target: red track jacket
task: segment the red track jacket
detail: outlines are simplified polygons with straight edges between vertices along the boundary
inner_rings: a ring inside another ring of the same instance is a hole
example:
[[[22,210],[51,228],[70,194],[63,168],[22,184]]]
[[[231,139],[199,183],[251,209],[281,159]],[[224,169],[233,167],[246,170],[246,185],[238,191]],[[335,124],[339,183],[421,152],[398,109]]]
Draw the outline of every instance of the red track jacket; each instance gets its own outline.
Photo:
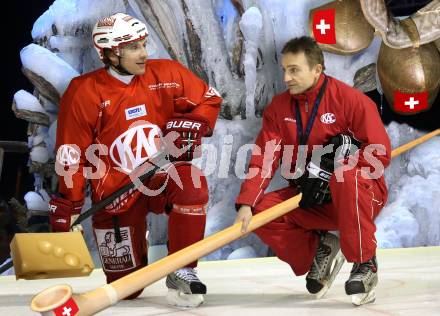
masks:
[[[253,207],[259,202],[273,175],[279,166],[287,145],[294,145],[293,156],[291,170],[295,170],[295,163],[298,152],[297,131],[294,98],[299,101],[299,106],[304,130],[310,115],[319,90],[325,80],[322,74],[317,84],[313,89],[302,94],[293,96],[287,91],[276,96],[264,111],[262,127],[258,135],[255,143],[261,149],[261,153],[254,150],[249,165],[249,169],[258,170],[257,176],[247,178],[243,183],[236,204],[240,205],[245,204]],[[362,142],[358,163],[358,167],[368,167],[372,165],[364,158],[364,148],[371,144],[380,144],[386,147],[386,155],[378,155],[376,151],[372,154],[386,167],[390,162],[391,147],[389,139],[378,112],[375,104],[361,92],[336,79],[327,76],[328,80],[327,86],[319,107],[316,118],[307,143],[308,147],[308,157],[311,156],[313,145],[324,145],[331,137],[341,133],[352,136]],[[385,197],[387,191],[383,175],[377,180]]]

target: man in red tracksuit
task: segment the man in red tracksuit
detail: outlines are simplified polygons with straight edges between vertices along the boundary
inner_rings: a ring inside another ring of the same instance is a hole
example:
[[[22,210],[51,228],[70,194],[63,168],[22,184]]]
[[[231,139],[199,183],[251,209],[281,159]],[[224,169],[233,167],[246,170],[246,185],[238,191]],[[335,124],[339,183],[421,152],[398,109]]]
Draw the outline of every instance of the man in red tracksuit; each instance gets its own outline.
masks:
[[[50,203],[52,231],[68,231],[75,218],[80,214],[85,195],[86,178],[90,179],[92,198],[93,203],[100,201],[131,181],[129,176],[131,172],[158,152],[157,143],[160,134],[177,133],[176,146],[186,152],[175,157],[174,169],[178,175],[171,176],[165,171],[158,172],[144,184],[151,194],[146,195],[137,190],[131,190],[118,198],[104,210],[94,215],[92,219],[94,232],[107,282],[111,282],[147,265],[146,218],[147,212],[164,213],[169,215],[168,234],[168,249],[170,254],[203,239],[206,220],[206,206],[208,202],[208,188],[203,172],[191,164],[195,147],[201,143],[201,138],[212,134],[222,101],[217,92],[179,63],[171,60],[147,60],[146,43],[148,39],[148,32],[145,24],[129,15],[119,13],[97,21],[93,31],[93,43],[105,67],[73,79],[61,100],[57,134],[57,163],[74,172],[59,172],[59,196],[52,199]],[[182,306],[196,306],[202,302],[207,287],[196,277],[195,262],[167,276],[168,289],[177,292],[168,297],[171,304]],[[127,298],[134,298],[140,295],[140,291]],[[192,301],[191,295],[199,298]],[[186,293],[189,301],[183,299]]]
[[[282,62],[284,77],[288,90],[276,96],[264,111],[262,127],[255,142],[259,149],[254,151],[249,164],[249,174],[258,174],[244,180],[236,203],[240,206],[236,221],[242,223],[244,232],[252,216],[300,193],[302,197],[298,208],[284,216],[256,230],[257,235],[273,250],[280,259],[288,263],[296,275],[307,274],[306,278],[308,291],[321,297],[325,294],[343,263],[343,256],[354,265],[345,287],[347,294],[352,295],[353,303],[358,305],[374,300],[374,288],[377,282],[376,240],[374,234],[376,229],[374,221],[387,200],[387,190],[382,171],[390,162],[390,142],[374,103],[359,91],[323,73],[324,67],[324,58],[321,50],[314,40],[306,36],[288,41],[282,51]],[[281,162],[282,174],[290,180],[291,186],[274,192],[265,193],[271,178]],[[329,145],[323,155],[317,154],[318,146]],[[303,165],[300,159],[294,160],[302,154],[306,157]],[[290,176],[284,175],[291,170],[297,172]],[[329,232],[339,230],[339,237]]]

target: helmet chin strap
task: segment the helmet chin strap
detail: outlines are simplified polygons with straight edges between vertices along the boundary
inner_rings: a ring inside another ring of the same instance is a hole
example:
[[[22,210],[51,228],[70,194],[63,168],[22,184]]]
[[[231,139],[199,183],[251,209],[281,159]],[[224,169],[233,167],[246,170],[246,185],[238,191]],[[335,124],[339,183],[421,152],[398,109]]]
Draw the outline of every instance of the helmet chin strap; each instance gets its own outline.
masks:
[[[124,67],[123,68],[121,61],[122,57],[118,56],[117,55],[118,59],[118,65],[116,65],[116,66],[112,64],[112,68],[113,67],[122,75],[135,75],[131,73]]]

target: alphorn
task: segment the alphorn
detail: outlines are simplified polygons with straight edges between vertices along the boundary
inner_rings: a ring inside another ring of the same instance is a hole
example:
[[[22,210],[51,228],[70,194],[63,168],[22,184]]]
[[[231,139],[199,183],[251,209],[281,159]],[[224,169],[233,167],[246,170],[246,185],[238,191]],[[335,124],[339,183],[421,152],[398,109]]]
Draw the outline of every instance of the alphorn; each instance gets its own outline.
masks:
[[[70,316],[92,315],[116,303],[120,300],[139,290],[144,288],[157,281],[174,271],[212,252],[254,230],[297,208],[302,195],[299,194],[252,217],[246,233],[241,232],[241,223],[237,223],[198,242],[117,280],[94,290],[81,294],[73,294],[70,285],[57,285],[44,290],[32,298],[31,309],[44,315],[56,315],[55,311],[73,300],[79,310]],[[431,138],[440,134],[440,129],[436,130],[393,150],[390,157],[394,158]]]

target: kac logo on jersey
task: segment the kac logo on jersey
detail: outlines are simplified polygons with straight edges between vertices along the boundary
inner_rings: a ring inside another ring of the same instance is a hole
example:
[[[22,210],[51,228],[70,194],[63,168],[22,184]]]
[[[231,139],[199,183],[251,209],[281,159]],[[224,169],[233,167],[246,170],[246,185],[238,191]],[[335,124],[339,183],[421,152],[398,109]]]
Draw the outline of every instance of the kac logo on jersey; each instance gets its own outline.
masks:
[[[320,120],[322,123],[327,124],[332,124],[336,122],[336,118],[335,114],[331,113],[326,113],[322,115],[321,114]]]
[[[143,104],[141,105],[135,106],[127,109],[125,110],[126,120],[129,120],[143,116],[144,116],[147,114],[145,106],[145,104]]]
[[[75,145],[66,144],[64,145],[60,146],[57,152],[57,162],[64,166],[71,166],[76,164],[79,163],[80,159],[80,154],[79,150],[74,147]]]
[[[158,126],[150,123],[146,123],[132,127],[117,138],[115,139],[110,148],[110,156],[113,162],[125,172],[130,173],[137,167],[158,152],[158,150],[155,142],[161,134],[160,130]]]

